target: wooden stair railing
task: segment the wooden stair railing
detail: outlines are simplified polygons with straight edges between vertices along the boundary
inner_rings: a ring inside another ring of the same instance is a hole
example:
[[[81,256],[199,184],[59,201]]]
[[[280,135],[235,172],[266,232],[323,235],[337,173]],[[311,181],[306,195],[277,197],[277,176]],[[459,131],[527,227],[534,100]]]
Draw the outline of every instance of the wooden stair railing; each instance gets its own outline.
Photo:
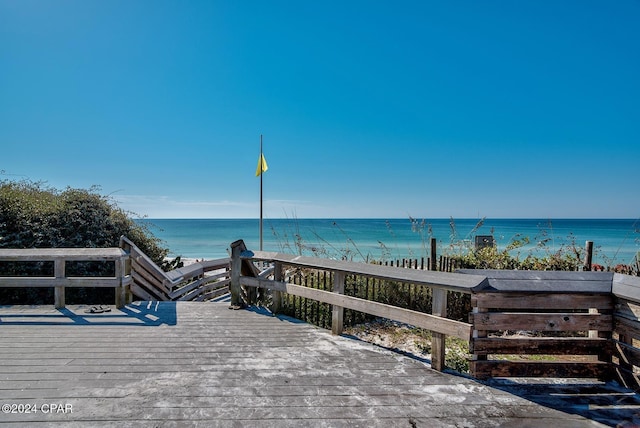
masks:
[[[158,266],[128,238],[122,236],[120,240],[120,247],[129,254],[129,269],[131,273],[131,293],[140,299],[154,301],[175,301],[179,300],[198,301],[205,301],[215,299],[229,292],[230,272],[230,258],[224,258],[199,262],[180,268],[165,272]]]

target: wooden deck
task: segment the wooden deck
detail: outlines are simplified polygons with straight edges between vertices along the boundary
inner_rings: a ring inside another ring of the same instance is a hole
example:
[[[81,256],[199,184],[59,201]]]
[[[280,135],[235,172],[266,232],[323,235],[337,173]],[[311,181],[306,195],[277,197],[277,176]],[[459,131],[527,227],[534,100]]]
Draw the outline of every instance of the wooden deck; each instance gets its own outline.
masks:
[[[275,317],[259,310],[228,310],[228,303],[142,302],[100,314],[85,314],[85,306],[68,308],[0,306],[0,402],[4,406],[0,418],[2,426],[111,426],[115,427],[202,426],[298,427],[302,426],[423,427],[536,427],[629,426],[640,421],[640,400],[637,394],[612,385],[570,383],[533,385],[503,380],[488,384],[431,369],[424,362],[345,337],[333,336],[327,331],[284,317]],[[13,405],[17,413],[6,413],[7,405]]]

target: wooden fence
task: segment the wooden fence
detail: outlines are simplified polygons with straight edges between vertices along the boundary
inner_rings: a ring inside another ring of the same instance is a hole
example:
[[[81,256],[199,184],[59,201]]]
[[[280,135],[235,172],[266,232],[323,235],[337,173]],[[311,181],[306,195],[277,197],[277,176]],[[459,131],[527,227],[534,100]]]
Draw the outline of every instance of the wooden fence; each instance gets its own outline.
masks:
[[[470,371],[476,378],[507,377],[611,378],[612,345],[611,338],[614,306],[612,291],[613,273],[598,272],[475,270],[462,271],[486,276],[488,280],[486,287],[472,295],[472,308],[469,321],[475,328],[470,348],[473,358],[470,365]]]
[[[475,275],[484,275],[488,278],[487,287],[474,293],[472,297],[473,313],[469,316],[475,332],[469,346],[473,356],[471,372],[476,378],[503,377],[593,377],[604,379],[615,378],[626,386],[636,389],[640,386],[640,277],[610,272],[547,272],[525,271],[488,271],[468,270]]]
[[[419,258],[408,258],[389,260],[382,262],[373,263],[386,266],[391,266],[423,270],[432,270],[446,272],[452,272],[459,267],[457,258],[442,255],[437,257],[427,258],[423,257]]]

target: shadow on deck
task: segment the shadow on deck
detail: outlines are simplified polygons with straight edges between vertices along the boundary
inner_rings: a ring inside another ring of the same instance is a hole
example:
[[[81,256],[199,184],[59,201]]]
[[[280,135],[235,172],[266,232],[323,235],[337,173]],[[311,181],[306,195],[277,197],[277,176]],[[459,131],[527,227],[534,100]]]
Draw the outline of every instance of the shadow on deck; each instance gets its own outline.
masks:
[[[176,302],[135,302],[120,309],[108,306],[108,311],[103,311],[99,313],[92,313],[90,305],[79,305],[72,308],[67,307],[58,309],[41,307],[36,311],[34,306],[14,305],[6,305],[0,306],[0,326],[6,325],[25,326],[56,326],[61,325],[74,326],[146,326],[177,325]]]
[[[497,378],[486,381],[480,381],[451,370],[445,370],[447,374],[471,380],[525,399],[537,404],[569,414],[575,414],[608,426],[619,427],[640,427],[640,395],[636,392],[623,387],[615,382],[600,382],[590,379]],[[374,345],[390,351],[418,361],[430,365],[430,359],[406,351],[380,345]],[[357,336],[343,335],[343,337],[362,342]]]
[[[484,383],[489,386],[526,399],[534,403],[561,411],[568,414],[575,414],[606,425],[616,427],[640,427],[640,397],[636,392],[622,387],[615,382],[597,383],[590,379],[585,381],[561,379],[550,379],[546,381],[539,379],[494,379]]]

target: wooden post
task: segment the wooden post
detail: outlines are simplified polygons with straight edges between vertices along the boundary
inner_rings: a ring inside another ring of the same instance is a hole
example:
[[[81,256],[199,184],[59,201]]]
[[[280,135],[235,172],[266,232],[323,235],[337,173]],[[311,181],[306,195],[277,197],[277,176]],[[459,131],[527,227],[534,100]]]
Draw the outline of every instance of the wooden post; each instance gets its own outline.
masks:
[[[231,295],[230,309],[240,309],[244,306],[242,301],[240,281],[241,273],[241,265],[242,261],[240,257],[244,243],[241,239],[231,244],[232,255],[231,266],[231,274],[229,287]]]
[[[472,337],[470,343],[470,350],[472,353],[472,360],[470,363],[470,376],[477,378],[485,378],[483,377],[479,377],[478,373],[478,367],[477,362],[486,361],[488,360],[488,356],[485,354],[479,354],[475,352],[473,340],[477,338],[486,338],[488,334],[486,330],[478,330],[478,326],[476,325],[474,320]],[[475,314],[485,313],[488,312],[488,308],[480,307],[479,308],[477,300],[472,296],[472,313]]]
[[[65,286],[56,286],[54,292],[54,305],[56,309],[65,308]],[[66,277],[65,268],[65,260],[61,258],[57,258],[54,262],[54,275],[56,279],[63,279]]]
[[[119,247],[126,252],[123,261],[123,278],[131,278],[132,270],[131,250],[131,246],[126,240],[125,236],[121,236],[119,242]],[[130,304],[133,300],[133,295],[130,284],[126,286],[125,293],[125,304]]]
[[[125,260],[122,256],[121,258],[115,260],[115,275],[119,280],[119,286],[115,290],[115,302],[116,308],[121,309],[125,306],[126,302],[126,289],[124,284],[125,268]]]
[[[123,260],[124,271],[123,274],[124,278],[128,278],[131,279],[132,275],[132,267],[131,258],[130,254],[126,254],[125,258]],[[125,286],[125,304],[131,304],[133,301],[133,294],[131,290],[131,281]]]
[[[432,332],[431,363],[432,368],[438,371],[442,371],[446,368],[445,359],[445,342],[446,336],[440,333]],[[433,295],[432,302],[432,315],[442,317],[446,317],[447,305],[447,290],[438,288],[433,288],[432,291]]]
[[[273,290],[272,295],[272,306],[271,310],[273,314],[281,313],[282,307],[282,292]],[[284,273],[283,266],[281,262],[274,262],[274,281],[283,281],[284,277]]]
[[[344,308],[339,306],[333,305],[332,312],[332,334],[339,335],[343,332],[343,328]],[[334,273],[333,292],[339,294],[344,294],[345,282],[345,273],[340,271],[335,271]]]
[[[434,271],[436,270],[437,256],[437,250],[436,245],[437,243],[436,238],[431,238],[430,243],[431,246],[430,251],[431,249],[430,258],[430,270]]]
[[[585,247],[586,252],[584,264],[584,268],[583,270],[587,271],[591,271],[592,269],[593,247],[593,241],[586,241],[586,249]]]

